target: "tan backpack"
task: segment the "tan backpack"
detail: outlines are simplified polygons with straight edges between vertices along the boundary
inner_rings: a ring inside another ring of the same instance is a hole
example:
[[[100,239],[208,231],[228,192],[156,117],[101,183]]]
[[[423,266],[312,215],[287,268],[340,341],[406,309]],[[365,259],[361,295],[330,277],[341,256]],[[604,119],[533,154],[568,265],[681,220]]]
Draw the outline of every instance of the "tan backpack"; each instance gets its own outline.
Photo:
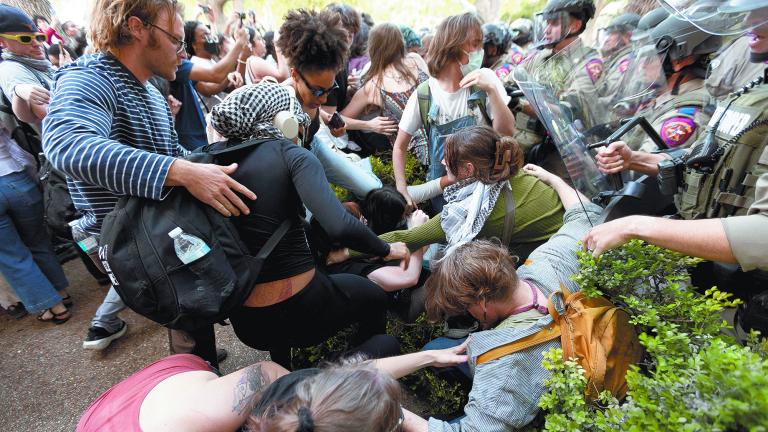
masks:
[[[552,294],[548,303],[549,312],[553,318],[553,323],[536,333],[489,351],[479,356],[477,360],[478,365],[560,337],[564,359],[575,359],[583,368],[587,380],[586,397],[594,401],[603,390],[608,390],[618,399],[624,398],[628,390],[625,377],[630,365],[638,363],[641,359],[643,352],[633,325],[629,323],[629,315],[603,297],[588,298],[581,292],[571,293],[561,282],[561,291]],[[561,294],[565,305],[565,313],[560,315],[553,306],[552,295]]]

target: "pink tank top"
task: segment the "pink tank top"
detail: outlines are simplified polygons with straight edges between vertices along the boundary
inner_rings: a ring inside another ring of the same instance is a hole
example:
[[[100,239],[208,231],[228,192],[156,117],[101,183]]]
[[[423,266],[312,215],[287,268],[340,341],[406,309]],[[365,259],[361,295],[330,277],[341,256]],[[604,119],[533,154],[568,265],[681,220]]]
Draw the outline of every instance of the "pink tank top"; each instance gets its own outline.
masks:
[[[140,432],[139,415],[141,406],[148,393],[158,384],[167,378],[181,373],[193,371],[211,371],[210,365],[196,355],[186,354],[177,354],[159,360],[130,376],[105,392],[95,401],[90,405],[81,418],[77,426],[77,432],[131,432],[135,431]]]

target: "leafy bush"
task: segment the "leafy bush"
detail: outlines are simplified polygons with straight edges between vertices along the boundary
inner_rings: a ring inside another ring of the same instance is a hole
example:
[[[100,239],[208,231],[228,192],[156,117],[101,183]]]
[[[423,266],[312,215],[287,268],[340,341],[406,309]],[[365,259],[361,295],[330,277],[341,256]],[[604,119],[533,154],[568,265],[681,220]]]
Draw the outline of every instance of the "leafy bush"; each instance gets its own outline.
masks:
[[[768,430],[768,361],[765,356],[768,344],[753,333],[748,347],[737,346],[732,339],[721,332],[728,327],[719,314],[724,308],[737,306],[739,300],[730,300],[731,295],[711,288],[701,294],[688,284],[687,268],[701,261],[634,240],[623,247],[596,258],[585,252],[578,253],[582,271],[573,278],[588,296],[603,295],[626,307],[641,332],[640,341],[647,349],[647,362],[627,373],[628,397],[622,404],[605,393],[596,405],[588,404],[583,397],[586,382],[579,364],[562,360],[562,350],[553,350],[545,354],[543,366],[552,373],[546,383],[550,391],[540,399],[540,406],[547,411],[545,431],[631,431],[670,430],[691,431]]]

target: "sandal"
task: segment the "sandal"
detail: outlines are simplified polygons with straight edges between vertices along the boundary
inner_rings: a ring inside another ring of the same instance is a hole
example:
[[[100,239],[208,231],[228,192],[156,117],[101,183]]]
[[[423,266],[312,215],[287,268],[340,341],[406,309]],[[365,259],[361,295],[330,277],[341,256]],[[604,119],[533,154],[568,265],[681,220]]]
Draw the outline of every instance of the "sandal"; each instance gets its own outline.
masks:
[[[71,295],[68,294],[67,296],[63,297],[62,298],[62,304],[68,308],[72,306],[73,306],[73,301]]]
[[[68,308],[64,312],[58,313],[54,313],[50,308],[45,310],[37,316],[37,320],[43,322],[52,322],[57,325],[62,324],[69,320],[72,316]],[[43,318],[46,313],[50,313],[52,317],[48,318]]]

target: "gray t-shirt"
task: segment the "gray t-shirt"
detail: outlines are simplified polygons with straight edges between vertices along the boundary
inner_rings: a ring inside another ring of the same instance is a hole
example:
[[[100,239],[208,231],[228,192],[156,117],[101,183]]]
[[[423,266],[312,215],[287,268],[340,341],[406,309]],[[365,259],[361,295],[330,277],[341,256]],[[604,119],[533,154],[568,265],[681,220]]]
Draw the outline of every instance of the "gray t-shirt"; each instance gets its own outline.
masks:
[[[0,61],[0,88],[10,103],[13,99],[15,87],[20,84],[30,84],[39,85],[53,91],[53,79],[43,72],[36,71],[20,63],[10,60]],[[36,122],[31,125],[40,136],[42,122]]]

